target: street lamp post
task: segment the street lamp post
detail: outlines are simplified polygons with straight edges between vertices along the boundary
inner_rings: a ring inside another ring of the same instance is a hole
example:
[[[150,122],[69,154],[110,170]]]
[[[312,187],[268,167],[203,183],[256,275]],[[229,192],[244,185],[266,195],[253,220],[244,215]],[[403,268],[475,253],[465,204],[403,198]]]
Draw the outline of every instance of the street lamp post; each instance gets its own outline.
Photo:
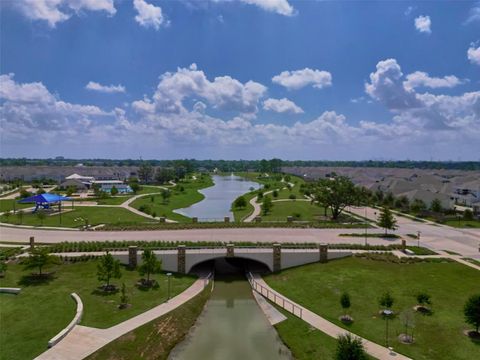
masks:
[[[367,246],[367,237],[368,237],[367,233],[368,229],[367,212],[367,205],[365,205],[365,217],[364,215],[365,219],[365,246]]]
[[[168,296],[167,301],[170,300],[171,283],[171,279],[172,273],[171,274],[170,272],[166,274],[168,279]]]
[[[419,231],[417,231],[417,247],[420,247],[420,238],[421,232]]]

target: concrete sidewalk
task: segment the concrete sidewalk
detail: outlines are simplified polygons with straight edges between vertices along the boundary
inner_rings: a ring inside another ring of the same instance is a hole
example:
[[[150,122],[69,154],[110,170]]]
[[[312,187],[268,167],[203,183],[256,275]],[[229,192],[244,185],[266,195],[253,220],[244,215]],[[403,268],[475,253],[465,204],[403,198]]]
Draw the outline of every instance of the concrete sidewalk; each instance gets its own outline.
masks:
[[[268,290],[268,299],[273,302],[282,307],[282,298],[295,306],[290,309],[301,309],[301,319],[317,329],[332,337],[336,338],[341,335],[348,333],[348,330],[342,328],[332,323],[318,315],[296,303],[286,297],[273,289],[257,274],[252,274],[254,281]],[[383,346],[360,337],[367,353],[376,358],[382,360],[390,360],[394,359],[401,360],[409,360],[410,358],[394,352]],[[300,312],[296,311],[295,314],[298,316]],[[292,312],[287,307],[285,310]]]
[[[83,359],[119,337],[179,307],[199,294],[209,282],[208,275],[202,275],[187,289],[167,302],[161,304],[143,313],[114,326],[106,329],[100,329],[78,325],[63,339],[56,345],[38,356],[35,360],[78,360]]]

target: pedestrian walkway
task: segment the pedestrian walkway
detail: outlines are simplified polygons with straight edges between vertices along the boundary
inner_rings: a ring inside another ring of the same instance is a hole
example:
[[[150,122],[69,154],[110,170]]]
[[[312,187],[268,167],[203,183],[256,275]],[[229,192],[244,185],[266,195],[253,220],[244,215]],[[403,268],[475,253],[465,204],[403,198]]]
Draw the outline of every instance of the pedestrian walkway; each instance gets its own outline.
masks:
[[[209,282],[209,275],[203,273],[191,286],[181,293],[168,301],[132,318],[121,323],[106,329],[100,329],[78,325],[64,338],[56,345],[38,356],[35,360],[78,360],[83,359],[119,337],[179,307],[199,294]]]
[[[273,302],[282,307],[284,306],[285,302],[290,303],[284,309],[290,312],[295,311],[295,315],[300,317],[303,320],[312,326],[330,336],[335,338],[348,332],[349,331],[336,325],[307,309],[289,299],[280,293],[271,288],[258,274],[252,274],[253,281],[265,289],[262,294],[261,289],[259,292]],[[396,353],[388,348],[360,337],[367,353],[376,358],[382,360],[390,360],[394,359],[399,360],[408,360],[409,358],[403,355]]]

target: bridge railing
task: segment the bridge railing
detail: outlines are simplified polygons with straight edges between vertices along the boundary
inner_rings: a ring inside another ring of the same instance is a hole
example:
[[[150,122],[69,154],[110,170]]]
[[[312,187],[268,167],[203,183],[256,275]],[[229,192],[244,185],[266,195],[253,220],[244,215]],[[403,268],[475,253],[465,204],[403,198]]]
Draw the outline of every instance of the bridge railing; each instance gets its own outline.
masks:
[[[302,308],[298,306],[284,297],[271,290],[267,287],[264,286],[254,279],[253,275],[249,271],[247,274],[247,278],[252,288],[263,296],[277,305],[301,319],[303,314]]]

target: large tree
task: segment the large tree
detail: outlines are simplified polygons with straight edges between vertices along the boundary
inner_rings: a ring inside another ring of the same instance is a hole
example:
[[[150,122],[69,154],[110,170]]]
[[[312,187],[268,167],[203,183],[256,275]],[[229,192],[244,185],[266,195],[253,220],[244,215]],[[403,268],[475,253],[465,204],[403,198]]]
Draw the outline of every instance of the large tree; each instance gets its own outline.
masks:
[[[475,328],[477,333],[479,332],[480,322],[480,294],[475,294],[477,295],[472,295],[467,301],[464,307],[464,313],[465,319],[467,323],[473,325]]]
[[[334,220],[337,220],[339,216],[345,208],[345,207],[353,205],[358,201],[358,190],[350,179],[344,176],[338,176],[328,179],[320,179],[316,184],[316,200],[320,205],[330,209]]]
[[[34,247],[30,252],[29,257],[23,261],[23,264],[26,269],[38,269],[38,275],[42,275],[43,268],[49,265],[57,264],[61,263],[60,259],[56,256],[50,254],[48,247]]]
[[[139,166],[138,173],[139,180],[145,183],[148,183],[152,181],[154,173],[154,169],[152,165],[148,162],[144,162]]]

